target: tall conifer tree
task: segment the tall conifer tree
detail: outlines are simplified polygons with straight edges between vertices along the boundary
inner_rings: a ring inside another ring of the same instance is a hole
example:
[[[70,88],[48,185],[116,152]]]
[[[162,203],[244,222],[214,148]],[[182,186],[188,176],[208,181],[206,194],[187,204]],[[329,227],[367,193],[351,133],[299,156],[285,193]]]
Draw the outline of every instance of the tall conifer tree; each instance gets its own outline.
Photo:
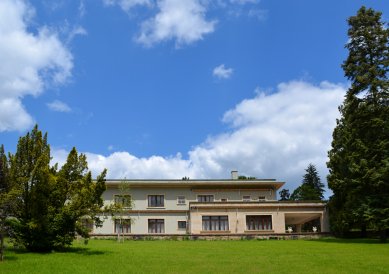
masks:
[[[367,226],[380,231],[382,240],[386,239],[385,229],[389,228],[389,86],[388,77],[389,55],[389,46],[388,42],[389,32],[387,25],[381,20],[381,13],[362,7],[357,14],[348,19],[349,28],[348,32],[349,40],[345,47],[350,51],[348,57],[342,65],[346,77],[351,81],[351,85],[345,97],[343,105],[339,108],[341,115],[333,134],[332,148],[329,152],[329,160],[327,164],[329,169],[328,183],[334,194],[330,201],[331,223],[334,230],[338,232],[345,232],[354,227],[360,227],[363,231]]]

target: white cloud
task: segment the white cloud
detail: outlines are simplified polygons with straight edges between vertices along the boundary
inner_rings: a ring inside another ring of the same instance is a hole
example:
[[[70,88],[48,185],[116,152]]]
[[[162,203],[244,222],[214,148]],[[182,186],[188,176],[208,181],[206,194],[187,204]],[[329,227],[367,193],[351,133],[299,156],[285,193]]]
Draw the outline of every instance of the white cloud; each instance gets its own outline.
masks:
[[[151,46],[156,43],[175,39],[177,47],[184,44],[190,44],[199,40],[203,39],[203,36],[214,31],[216,21],[207,21],[205,17],[206,9],[199,0],[189,0],[185,1],[179,0],[159,0],[157,4],[159,11],[154,17],[142,23],[141,32],[136,40],[141,43],[147,46]]]
[[[117,5],[121,7],[124,11],[129,12],[131,8],[132,8],[136,6],[152,6],[152,0],[103,0],[103,3],[108,6],[112,6]]]
[[[108,156],[87,153],[89,166],[96,176],[103,168],[108,168],[108,178],[174,178],[179,179],[185,176],[192,178],[228,178],[230,170],[236,169],[247,175],[262,178],[274,178],[287,181],[287,188],[293,189],[300,184],[304,170],[310,162],[315,164],[324,181],[327,171],[325,164],[327,160],[327,152],[329,148],[336,119],[339,115],[337,108],[342,102],[345,91],[345,86],[324,82],[316,86],[300,80],[278,84],[276,92],[272,93],[258,93],[254,98],[243,100],[234,108],[225,113],[223,121],[231,126],[230,132],[223,133],[212,137],[188,152],[189,158],[184,160],[180,154],[170,157],[153,156],[148,158],[139,158],[127,152],[115,152]],[[54,154],[55,159],[61,159],[60,152]]]
[[[224,64],[221,64],[213,69],[213,75],[216,77],[220,78],[227,79],[231,77],[233,73],[233,69],[231,68],[226,68]]]
[[[53,111],[62,112],[71,112],[71,108],[65,103],[58,100],[54,100],[53,102],[49,103],[47,103],[48,108]]]
[[[229,1],[233,4],[238,4],[242,5],[249,4],[257,4],[261,1],[257,0],[231,0]]]
[[[22,98],[27,95],[37,96],[42,93],[49,83],[62,84],[70,77],[73,64],[71,54],[61,42],[58,38],[56,33],[43,26],[34,33],[28,30],[28,19],[32,17],[36,11],[23,0],[1,0],[0,6],[0,105],[2,105],[0,117],[0,131],[19,130],[23,130],[29,128],[33,124],[34,120],[26,111],[21,102]],[[10,108],[10,102],[15,106]]]

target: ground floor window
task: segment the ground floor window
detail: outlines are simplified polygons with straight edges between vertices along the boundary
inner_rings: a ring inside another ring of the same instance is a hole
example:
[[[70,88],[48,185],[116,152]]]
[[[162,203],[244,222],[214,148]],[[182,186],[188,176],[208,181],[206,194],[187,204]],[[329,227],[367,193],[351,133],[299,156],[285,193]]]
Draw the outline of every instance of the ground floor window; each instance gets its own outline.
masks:
[[[246,218],[246,229],[249,230],[272,230],[272,216],[270,215],[247,215]]]
[[[94,223],[92,219],[88,218],[82,218],[81,221],[81,225],[85,228],[90,232],[94,231],[93,230]]]
[[[187,222],[185,221],[178,221],[178,229],[186,229],[187,225]]]
[[[205,231],[225,231],[229,230],[228,216],[202,216],[202,230]]]
[[[114,231],[116,233],[131,233],[131,221],[128,219],[117,219],[115,220]]]
[[[164,227],[164,219],[149,219],[148,222],[148,233],[163,233],[165,232]]]

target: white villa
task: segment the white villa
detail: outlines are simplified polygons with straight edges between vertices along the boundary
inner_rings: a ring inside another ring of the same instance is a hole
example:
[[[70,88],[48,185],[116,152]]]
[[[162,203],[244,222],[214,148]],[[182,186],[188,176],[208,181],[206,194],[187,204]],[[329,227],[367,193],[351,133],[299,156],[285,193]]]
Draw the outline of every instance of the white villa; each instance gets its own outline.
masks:
[[[223,180],[126,180],[130,188],[129,194],[123,195],[119,190],[120,180],[106,180],[107,189],[103,195],[106,204],[111,204],[122,199],[131,199],[133,204],[131,208],[126,208],[123,215],[125,219],[131,219],[131,222],[124,222],[120,225],[120,220],[105,215],[103,226],[98,228],[93,228],[92,235],[108,236],[117,234],[119,229],[121,233],[129,236],[142,235],[158,236],[165,235],[189,235],[193,236],[222,235],[274,235],[292,233],[301,233],[302,225],[315,219],[319,226],[310,228],[310,232],[329,232],[328,214],[325,203],[319,202],[283,202],[277,201],[276,193],[284,183],[271,179],[240,180],[236,171],[231,171],[231,179]]]

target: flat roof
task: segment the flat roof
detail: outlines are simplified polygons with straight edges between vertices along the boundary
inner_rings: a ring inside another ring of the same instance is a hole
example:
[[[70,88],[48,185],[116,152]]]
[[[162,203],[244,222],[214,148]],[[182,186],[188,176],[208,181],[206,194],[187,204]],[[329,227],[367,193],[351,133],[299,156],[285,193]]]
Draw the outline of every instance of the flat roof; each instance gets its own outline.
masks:
[[[244,180],[234,180],[230,179],[226,180],[225,179],[219,180],[211,179],[213,180],[167,180],[145,179],[135,179],[137,180],[129,179],[124,180],[120,179],[107,179],[106,184],[108,188],[115,187],[119,186],[121,182],[127,182],[131,188],[157,187],[192,188],[205,188],[209,189],[226,188],[240,189],[249,188],[269,189],[270,188],[276,190],[283,186],[285,182],[276,181],[275,179],[266,179]]]

